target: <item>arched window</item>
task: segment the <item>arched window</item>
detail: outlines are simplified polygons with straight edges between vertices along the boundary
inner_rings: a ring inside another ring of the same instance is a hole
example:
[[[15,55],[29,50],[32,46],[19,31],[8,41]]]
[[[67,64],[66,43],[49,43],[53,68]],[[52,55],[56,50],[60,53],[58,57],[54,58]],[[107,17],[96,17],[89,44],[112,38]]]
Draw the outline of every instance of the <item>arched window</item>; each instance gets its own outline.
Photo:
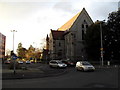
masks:
[[[87,20],[84,20],[81,27],[82,27],[82,40],[86,39],[84,37],[86,33],[87,27],[88,29],[88,25],[86,21]]]
[[[61,47],[61,43],[59,41],[59,47]]]
[[[82,24],[82,30],[84,28],[84,24]]]
[[[82,40],[84,40],[84,34],[85,36],[84,30],[83,28],[82,31]]]

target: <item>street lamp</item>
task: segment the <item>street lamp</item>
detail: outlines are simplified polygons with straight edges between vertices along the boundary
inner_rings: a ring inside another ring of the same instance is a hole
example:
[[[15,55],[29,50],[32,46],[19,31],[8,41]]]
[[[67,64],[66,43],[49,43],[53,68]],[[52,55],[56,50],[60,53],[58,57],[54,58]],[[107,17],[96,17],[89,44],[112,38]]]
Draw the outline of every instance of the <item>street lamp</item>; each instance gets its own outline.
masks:
[[[102,20],[100,23],[100,32],[101,44],[101,49],[100,47],[101,55],[101,59],[102,67],[104,63],[103,60],[103,47],[102,34],[102,24],[101,26]]]
[[[14,53],[14,33],[18,31],[14,30],[11,30],[12,33],[13,31],[13,55]],[[16,73],[15,70],[16,69],[15,66],[15,59],[14,62],[14,75]]]

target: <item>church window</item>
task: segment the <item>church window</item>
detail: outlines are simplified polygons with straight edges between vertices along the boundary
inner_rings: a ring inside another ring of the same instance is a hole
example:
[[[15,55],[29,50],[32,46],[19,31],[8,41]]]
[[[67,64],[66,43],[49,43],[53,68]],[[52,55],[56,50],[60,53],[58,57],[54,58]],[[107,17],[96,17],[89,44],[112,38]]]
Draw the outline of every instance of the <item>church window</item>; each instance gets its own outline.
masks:
[[[73,33],[70,34],[73,36]]]
[[[84,34],[85,34],[83,29],[82,32],[82,40],[84,40]]]
[[[58,56],[62,56],[62,53],[60,52],[57,53]]]
[[[74,42],[71,43],[74,44]]]
[[[76,38],[76,35],[74,33],[74,38]]]
[[[84,24],[82,24],[82,28],[84,28]]]
[[[86,20],[83,21],[86,23]]]
[[[88,25],[86,25],[86,28],[88,28]]]
[[[59,41],[59,47],[61,47],[61,43]]]

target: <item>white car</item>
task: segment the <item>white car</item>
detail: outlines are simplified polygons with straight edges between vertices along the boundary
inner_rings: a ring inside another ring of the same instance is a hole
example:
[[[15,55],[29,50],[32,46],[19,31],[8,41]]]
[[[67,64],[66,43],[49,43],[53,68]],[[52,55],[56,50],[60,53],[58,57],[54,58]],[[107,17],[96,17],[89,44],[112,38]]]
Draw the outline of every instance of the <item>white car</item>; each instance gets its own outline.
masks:
[[[23,61],[18,61],[19,64],[23,64]]]
[[[10,62],[11,61],[7,60],[3,62],[6,64],[10,64]]]
[[[86,71],[94,71],[95,69],[96,68],[87,61],[78,61],[76,64],[76,68],[77,70]]]
[[[26,64],[30,64],[31,62],[30,61],[26,61]]]
[[[67,67],[67,64],[66,64],[59,60],[52,60],[49,62],[49,66],[52,67],[56,67],[63,68]]]

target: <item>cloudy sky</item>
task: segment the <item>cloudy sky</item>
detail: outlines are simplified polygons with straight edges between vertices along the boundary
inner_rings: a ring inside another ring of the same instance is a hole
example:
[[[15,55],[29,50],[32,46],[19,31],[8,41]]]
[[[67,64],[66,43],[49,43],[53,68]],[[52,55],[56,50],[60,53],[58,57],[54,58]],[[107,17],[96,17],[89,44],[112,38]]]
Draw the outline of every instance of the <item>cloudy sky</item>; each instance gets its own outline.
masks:
[[[107,19],[109,13],[118,10],[118,1],[120,0],[0,0],[0,32],[6,36],[6,49],[12,50],[13,46],[12,41],[13,43],[13,34],[11,31],[11,30],[15,30],[18,32],[15,32],[15,50],[17,47],[19,42],[20,44],[20,41],[23,45],[23,47],[27,48],[31,45],[33,45],[35,47],[41,48],[43,45],[44,40],[45,42],[46,35],[50,33],[50,29],[54,29],[55,30],[62,26],[65,23],[84,8],[86,9],[88,13],[91,17],[93,21]]]

